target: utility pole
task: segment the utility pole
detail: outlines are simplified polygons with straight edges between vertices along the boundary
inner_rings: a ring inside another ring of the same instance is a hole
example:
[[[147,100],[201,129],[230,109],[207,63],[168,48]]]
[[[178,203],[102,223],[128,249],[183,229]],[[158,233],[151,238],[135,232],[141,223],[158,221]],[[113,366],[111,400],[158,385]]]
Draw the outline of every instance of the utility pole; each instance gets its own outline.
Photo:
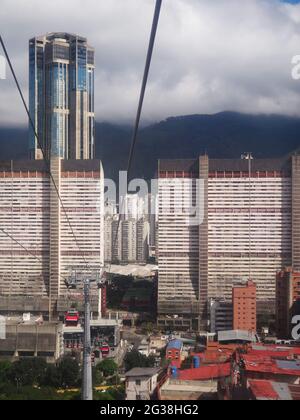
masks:
[[[91,341],[90,318],[91,314],[90,301],[90,280],[85,278],[84,283],[84,343],[83,366],[83,377],[82,396],[82,400],[89,401],[93,400],[92,372],[91,355],[92,351],[91,346]]]
[[[77,271],[73,269],[70,277],[66,281],[66,286],[70,289],[76,289],[79,284],[83,284],[84,300],[84,338],[83,361],[82,395],[82,400],[87,401],[93,400],[92,368],[92,364],[91,357],[92,353],[91,336],[91,308],[90,295],[91,283],[95,283],[100,290],[106,282],[105,273],[102,268],[99,273],[97,272],[89,277],[85,275],[83,276],[78,275]]]

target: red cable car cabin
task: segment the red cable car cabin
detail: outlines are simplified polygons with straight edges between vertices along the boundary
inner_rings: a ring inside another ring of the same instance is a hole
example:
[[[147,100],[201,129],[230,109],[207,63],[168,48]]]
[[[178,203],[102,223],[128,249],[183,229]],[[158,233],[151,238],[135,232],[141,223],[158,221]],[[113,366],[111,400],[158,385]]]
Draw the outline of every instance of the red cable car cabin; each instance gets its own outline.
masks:
[[[100,348],[101,354],[102,352],[102,357],[104,357],[104,358],[108,356],[109,356],[110,351],[110,347],[106,344],[103,344]]]
[[[67,312],[65,316],[65,322],[66,326],[77,326],[79,322],[80,318],[79,312],[76,310],[71,310]]]

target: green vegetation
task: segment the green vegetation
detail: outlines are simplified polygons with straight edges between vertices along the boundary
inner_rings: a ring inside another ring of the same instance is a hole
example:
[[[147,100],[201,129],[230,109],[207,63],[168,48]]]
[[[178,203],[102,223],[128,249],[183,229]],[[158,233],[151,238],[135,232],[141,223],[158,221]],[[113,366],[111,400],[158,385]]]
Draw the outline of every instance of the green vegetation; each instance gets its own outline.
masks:
[[[124,360],[126,372],[134,368],[141,367],[139,368],[146,367],[154,367],[155,365],[155,358],[154,356],[150,356],[148,357],[142,354],[136,350],[133,350],[127,354]]]
[[[25,359],[21,359],[15,363],[3,362],[0,363],[0,400],[38,400],[71,399],[78,397],[79,393],[57,394],[56,389],[61,388],[65,389],[72,388],[76,388],[80,387],[81,377],[80,367],[76,361],[71,358],[67,357],[55,365],[47,364],[45,360],[39,358]]]
[[[22,359],[14,363],[6,362],[0,362],[0,401],[7,400],[81,400],[81,372],[79,364],[75,360],[70,357],[65,357],[59,361],[56,365],[48,364],[42,359],[37,358],[29,359]],[[94,392],[94,400],[121,400],[125,398],[125,390],[123,386],[120,386],[120,379],[118,375],[118,367],[113,359],[105,359],[93,369],[93,382],[96,387],[104,385],[113,387],[108,389],[102,389]]]
[[[80,399],[80,392],[70,392],[63,394],[58,394],[54,388],[46,387],[39,388],[31,386],[26,386],[20,388],[10,384],[0,384],[0,401],[4,401],[7,400],[11,401],[18,400],[42,401],[51,400],[76,400]]]
[[[102,361],[96,366],[96,369],[100,371],[101,373],[105,378],[110,377],[116,374],[118,370],[118,366],[113,359],[106,359]]]
[[[125,387],[123,386],[119,386],[116,388],[112,388],[104,391],[100,391],[94,392],[94,400],[99,401],[107,401],[120,400],[124,400],[125,398]]]
[[[116,386],[120,385],[121,381],[119,376],[118,373],[118,366],[113,359],[106,359],[98,363],[98,364],[93,370],[93,383],[97,386],[105,385],[106,386]]]

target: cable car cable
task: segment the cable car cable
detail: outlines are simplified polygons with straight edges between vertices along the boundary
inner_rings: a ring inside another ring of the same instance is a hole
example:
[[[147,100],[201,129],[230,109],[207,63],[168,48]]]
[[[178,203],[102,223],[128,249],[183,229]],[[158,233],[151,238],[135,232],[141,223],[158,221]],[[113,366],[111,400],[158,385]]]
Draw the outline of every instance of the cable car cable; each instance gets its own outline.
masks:
[[[0,42],[14,80],[22,102],[28,117],[29,123],[33,131],[35,137],[37,141],[39,147],[42,153],[44,163],[45,163],[47,173],[48,173],[51,179],[57,195],[64,213],[71,232],[73,237],[80,252],[86,268],[88,268],[88,264],[85,257],[84,252],[82,251],[69,218],[58,188],[52,174],[50,164],[48,160],[45,152],[38,135],[36,131],[35,125],[33,122],[21,88],[13,66],[4,42],[2,37],[0,34]]]
[[[142,83],[139,100],[135,123],[133,133],[129,155],[128,160],[127,171],[128,178],[131,172],[135,149],[137,144],[138,134],[140,123],[143,106],[145,95],[149,74],[153,53],[154,47],[158,26],[161,8],[162,0],[156,0],[156,3],[153,20],[148,49],[144,73]],[[121,209],[119,204],[119,217],[115,236],[113,241],[112,250],[112,258],[115,251],[116,243],[117,245],[118,236],[121,220]],[[109,273],[111,270],[112,260],[110,264]],[[123,200],[121,204],[123,207]]]

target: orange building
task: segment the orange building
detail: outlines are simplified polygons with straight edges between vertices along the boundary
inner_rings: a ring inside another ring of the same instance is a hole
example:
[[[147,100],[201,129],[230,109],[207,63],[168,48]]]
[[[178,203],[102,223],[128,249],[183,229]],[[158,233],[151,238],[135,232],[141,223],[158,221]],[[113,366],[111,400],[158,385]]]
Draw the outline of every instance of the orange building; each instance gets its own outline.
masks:
[[[233,330],[243,330],[247,331],[256,332],[257,328],[257,302],[256,298],[257,294],[256,288],[256,284],[251,281],[247,281],[249,282],[244,286],[233,287]]]
[[[300,314],[300,273],[294,271],[290,267],[277,274],[276,283],[276,329],[278,338],[283,339],[287,339],[291,338],[292,324],[292,316]]]

